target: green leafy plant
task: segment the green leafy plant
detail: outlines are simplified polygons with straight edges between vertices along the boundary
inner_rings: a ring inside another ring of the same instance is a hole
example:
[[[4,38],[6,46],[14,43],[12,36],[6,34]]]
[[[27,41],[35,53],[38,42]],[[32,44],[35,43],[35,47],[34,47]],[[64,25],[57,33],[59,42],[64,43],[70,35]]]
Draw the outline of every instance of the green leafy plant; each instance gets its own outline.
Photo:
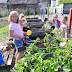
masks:
[[[46,47],[47,53],[45,53],[45,52],[40,50],[36,45],[37,42],[41,42],[39,40],[41,39],[37,38],[37,39],[33,41],[35,42],[31,44],[24,53],[24,57],[19,61],[18,68],[11,70],[13,72],[13,71],[16,72],[14,71],[19,72],[17,71],[21,72],[25,71],[26,72],[60,72],[69,71],[67,72],[72,71],[72,63],[71,56],[71,52],[72,44],[71,46],[72,39],[68,39],[68,43],[63,46],[64,47],[59,47],[57,44],[56,40],[54,40],[54,39],[58,39],[56,37],[58,36],[51,36],[51,35],[46,33],[46,36],[44,38],[44,44]],[[52,42],[56,45],[50,45],[48,37],[49,38],[50,37],[51,38],[55,41]],[[45,60],[45,58],[49,53],[53,53],[53,56],[51,57],[47,57]],[[33,51],[38,51],[36,53]],[[61,36],[60,40],[62,38]],[[52,50],[54,51],[49,51]]]

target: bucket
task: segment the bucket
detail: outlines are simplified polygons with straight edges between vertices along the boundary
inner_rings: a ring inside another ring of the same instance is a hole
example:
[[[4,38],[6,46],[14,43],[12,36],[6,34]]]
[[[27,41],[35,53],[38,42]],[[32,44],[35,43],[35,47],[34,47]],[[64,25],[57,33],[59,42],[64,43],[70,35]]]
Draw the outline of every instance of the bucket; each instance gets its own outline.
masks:
[[[26,44],[26,46],[30,46],[30,44]]]
[[[4,63],[3,62],[3,59],[1,51],[0,53],[0,64]]]

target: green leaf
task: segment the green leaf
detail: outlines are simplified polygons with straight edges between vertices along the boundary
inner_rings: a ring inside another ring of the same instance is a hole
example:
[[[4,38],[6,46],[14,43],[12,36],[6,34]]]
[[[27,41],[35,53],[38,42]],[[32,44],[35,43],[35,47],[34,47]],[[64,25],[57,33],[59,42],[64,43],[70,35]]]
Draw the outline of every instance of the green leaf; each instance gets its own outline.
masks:
[[[43,53],[40,49],[38,52],[39,53],[41,53],[39,54]]]
[[[72,71],[72,60],[71,59],[68,66],[70,70],[71,69]]]
[[[48,45],[46,44],[48,43],[44,43],[44,46]]]
[[[34,69],[31,69],[31,72],[34,72]]]

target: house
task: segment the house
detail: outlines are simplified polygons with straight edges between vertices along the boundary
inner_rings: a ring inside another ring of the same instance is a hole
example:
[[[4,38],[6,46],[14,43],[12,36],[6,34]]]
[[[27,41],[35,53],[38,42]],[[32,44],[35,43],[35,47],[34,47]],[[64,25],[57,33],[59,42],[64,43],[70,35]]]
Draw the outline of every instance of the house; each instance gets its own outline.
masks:
[[[13,8],[12,9],[20,8],[19,9],[21,8],[23,9],[27,8],[31,8],[35,9],[38,8],[38,0],[8,0],[7,4],[7,8],[9,9]]]
[[[39,8],[48,7],[50,7],[51,3],[51,0],[38,0],[39,4]]]
[[[0,8],[5,9],[7,6],[7,0],[0,0]]]

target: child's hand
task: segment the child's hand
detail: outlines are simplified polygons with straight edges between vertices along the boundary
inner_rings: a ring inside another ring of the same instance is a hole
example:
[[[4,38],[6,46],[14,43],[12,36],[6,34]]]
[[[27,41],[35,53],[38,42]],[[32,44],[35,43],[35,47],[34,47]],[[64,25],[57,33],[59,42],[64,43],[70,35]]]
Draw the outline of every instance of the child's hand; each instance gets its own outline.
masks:
[[[27,27],[26,23],[25,25],[24,23],[23,27]]]
[[[27,36],[27,32],[24,32],[24,36]]]

